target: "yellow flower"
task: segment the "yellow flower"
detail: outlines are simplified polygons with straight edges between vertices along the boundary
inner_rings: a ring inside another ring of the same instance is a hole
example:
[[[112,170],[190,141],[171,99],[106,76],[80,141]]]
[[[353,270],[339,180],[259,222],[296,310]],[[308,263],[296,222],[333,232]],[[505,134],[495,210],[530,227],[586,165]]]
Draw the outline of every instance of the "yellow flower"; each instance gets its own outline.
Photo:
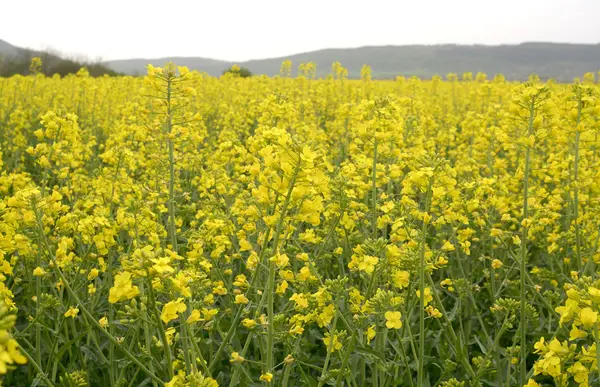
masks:
[[[374,256],[359,254],[353,254],[351,260],[351,261],[347,266],[352,270],[364,271],[368,274],[372,274],[375,268],[379,261],[379,258]]]
[[[99,274],[99,270],[97,268],[92,268],[88,274],[87,278],[90,282],[91,281],[97,277],[98,277]]]
[[[393,280],[394,286],[395,286],[402,289],[403,288],[407,287],[409,285],[409,281],[410,273],[407,271],[397,271],[394,273]]]
[[[189,72],[190,71],[187,66],[177,66],[178,72],[179,70],[179,75],[182,77],[186,76]]]
[[[548,345],[548,349],[555,354],[560,356],[564,356],[568,354],[569,353],[571,349],[568,344],[567,341],[565,341],[561,343],[558,339],[554,338]]]
[[[521,243],[521,240],[519,236],[518,235],[514,235],[513,234],[512,239],[513,244],[518,245],[522,244]]]
[[[171,282],[176,289],[180,292],[182,296],[187,297],[191,297],[192,295],[191,288],[190,290],[189,283],[191,282],[191,278],[183,272],[178,272],[175,277],[170,277]]]
[[[180,298],[175,301],[171,301],[164,305],[161,314],[161,319],[166,325],[170,321],[178,318],[178,314],[186,311],[188,306],[183,302],[183,298]]]
[[[376,332],[375,327],[376,326],[372,325],[367,328],[367,330],[366,335],[369,342],[376,336]]]
[[[401,316],[401,312],[395,311],[387,311],[385,314],[386,323],[386,327],[390,329],[400,329],[402,326]]]
[[[283,295],[287,289],[288,287],[288,282],[285,280],[284,280],[279,284],[277,285],[276,292],[279,295]]]
[[[246,298],[243,294],[239,294],[235,296],[235,304],[248,304],[249,302],[248,298]]]
[[[254,329],[252,328],[256,327],[257,323],[255,320],[246,318],[243,321],[242,319],[242,324],[243,326],[249,329]]]
[[[442,251],[453,251],[455,250],[455,246],[449,241],[445,241],[445,242],[442,247]]]
[[[278,253],[270,259],[270,261],[275,263],[278,268],[282,268],[286,267],[289,263],[289,259],[287,255],[285,254],[280,254]]]
[[[179,371],[177,375],[174,375],[170,381],[165,384],[165,387],[180,387],[185,385],[185,372],[183,371]]]
[[[342,343],[338,341],[338,336],[336,335],[333,336],[333,341],[331,338],[328,333],[323,339],[323,341],[328,351],[332,353],[342,348]]]
[[[589,371],[581,362],[577,361],[571,367],[566,370],[573,375],[575,382],[579,383],[579,386],[584,387],[588,386]]]
[[[213,317],[218,314],[218,310],[216,309],[207,309],[203,308],[202,311],[203,316],[206,321],[208,321],[212,320]]]
[[[572,341],[582,338],[586,337],[588,332],[578,329],[574,324],[570,332],[569,340]]]
[[[262,381],[267,382],[265,383],[270,383],[273,378],[273,374],[269,372],[268,372],[261,374],[260,379]]]
[[[436,308],[430,305],[428,305],[425,309],[426,311],[431,317],[436,318],[440,318],[442,317],[442,313]]]
[[[600,289],[593,287],[589,287],[588,290],[588,292],[593,301],[597,303],[600,303]]]
[[[15,363],[18,364],[27,364],[27,359],[20,353],[19,348],[17,341],[10,336],[6,331],[0,331],[0,335],[6,340],[4,343],[0,344],[0,374],[5,374],[8,372],[9,366]]]
[[[114,303],[131,299],[139,294],[139,289],[137,286],[133,286],[131,278],[132,274],[128,272],[123,272],[116,275],[114,280],[114,284],[109,293],[109,302]]]
[[[221,295],[222,296],[228,294],[228,290],[227,289],[222,281],[217,281],[213,284],[217,285],[213,287],[213,294]]]
[[[311,275],[310,270],[307,266],[305,266],[301,268],[299,273],[297,275],[297,279],[301,281],[305,281],[310,278]]]
[[[46,273],[44,269],[38,266],[33,271],[33,275],[36,276],[40,276],[40,277],[45,275]]]
[[[109,324],[107,317],[102,317],[102,318],[98,320],[98,322],[102,328],[106,328]]]
[[[233,285],[242,288],[247,288],[249,285],[247,281],[247,279],[245,275],[241,274],[242,275],[237,275],[234,280]]]
[[[431,289],[428,287],[427,286],[424,290],[424,305],[426,305],[433,300],[433,298],[431,294]],[[415,290],[417,297],[421,298],[420,294],[420,290]]]
[[[493,228],[490,231],[490,235],[494,237],[498,237],[503,235],[503,231],[501,229]]]
[[[498,259],[493,259],[491,265],[493,269],[498,269],[502,267],[503,266],[503,262]]]
[[[445,287],[449,292],[453,292],[454,290],[453,284],[454,284],[453,280],[449,278],[446,278],[440,282],[440,286]]]
[[[252,245],[249,241],[245,239],[241,239],[239,242],[240,247],[240,251],[244,252],[245,251],[251,251],[253,250],[253,246]]]
[[[540,385],[532,379],[529,379],[527,384],[522,387],[540,387]]]
[[[244,357],[240,356],[238,352],[232,352],[230,362],[233,363],[242,363],[245,359]]]
[[[295,301],[297,309],[304,309],[308,307],[308,301],[303,294],[299,294],[295,293],[290,297],[290,301]]]
[[[174,268],[170,266],[171,261],[171,257],[163,257],[161,258],[155,259],[151,259],[151,261],[155,263],[152,267],[157,273],[162,274],[168,273],[172,273],[176,270]]]
[[[199,310],[195,309],[191,311],[190,316],[186,319],[186,323],[188,324],[192,324],[197,322],[200,321],[201,317],[201,314]]]
[[[79,313],[79,309],[75,307],[71,307],[67,310],[68,311],[64,313],[64,317],[68,318],[69,317],[75,318],[78,314]]]
[[[327,307],[323,308],[323,310],[316,318],[319,327],[322,327],[329,324],[332,320],[334,316],[335,312],[335,308],[333,304],[329,304]]]
[[[591,308],[587,307],[580,310],[579,318],[582,324],[587,328],[591,328],[597,321],[598,317],[598,313],[594,311]]]

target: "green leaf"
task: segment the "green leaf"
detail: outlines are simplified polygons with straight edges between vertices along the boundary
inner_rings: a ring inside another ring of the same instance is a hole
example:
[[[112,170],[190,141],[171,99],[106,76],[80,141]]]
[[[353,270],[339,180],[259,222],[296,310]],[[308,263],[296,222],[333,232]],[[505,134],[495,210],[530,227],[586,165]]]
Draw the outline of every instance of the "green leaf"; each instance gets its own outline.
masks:
[[[355,346],[354,351],[355,351],[361,354],[373,356],[383,361],[386,361],[385,356],[381,353],[376,351],[369,347],[359,346]]]

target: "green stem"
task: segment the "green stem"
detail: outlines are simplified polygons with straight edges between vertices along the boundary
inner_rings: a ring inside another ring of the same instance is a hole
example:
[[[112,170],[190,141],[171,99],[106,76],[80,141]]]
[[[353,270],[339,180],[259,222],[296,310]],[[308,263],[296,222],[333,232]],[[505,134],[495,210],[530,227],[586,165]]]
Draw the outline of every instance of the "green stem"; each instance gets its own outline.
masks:
[[[376,240],[377,236],[377,184],[376,186],[377,178],[377,169],[378,143],[375,137],[373,153],[372,172],[372,214],[373,232],[373,236]]]
[[[186,317],[184,313],[179,314],[180,328],[180,339],[182,343],[184,359],[186,371],[189,375],[192,371],[192,366],[190,356],[190,350],[188,340],[188,336],[187,332],[185,328],[186,324]],[[195,372],[195,366],[194,369]]]
[[[471,383],[474,386],[478,385],[479,380],[486,369],[485,364],[490,361],[493,355],[498,352],[497,349],[499,345],[499,342],[502,336],[510,326],[507,323],[507,317],[506,317],[502,324],[500,329],[495,338],[493,343],[493,347],[489,349],[487,353],[482,366],[478,370],[476,374]],[[499,367],[497,372],[499,373]]]
[[[579,221],[579,170],[580,148],[580,136],[581,134],[579,126],[581,118],[582,103],[581,98],[579,98],[578,105],[578,113],[576,122],[575,145],[574,166],[573,170],[574,190],[573,196],[575,230],[576,242],[575,248],[576,250],[576,257],[577,267],[580,273],[583,267],[581,251],[581,235]]]
[[[346,374],[346,372],[349,360],[354,348],[354,346],[356,339],[356,332],[353,332],[345,354],[340,367],[340,371],[336,379],[336,381],[335,385],[338,386],[342,386],[341,382],[342,376]]]
[[[41,312],[42,312],[40,303],[41,295],[41,277],[36,275],[35,284],[36,300],[35,305],[36,305],[35,340],[36,347],[35,350],[35,359],[38,364],[42,364],[41,359],[41,326],[38,320],[41,316]],[[40,252],[38,251],[36,258],[36,266],[40,268],[41,262]],[[41,218],[38,222],[41,223]]]
[[[271,261],[269,263],[269,274],[267,286],[265,290],[267,297],[267,318],[268,316],[266,367],[267,372],[271,371],[273,367],[274,351],[274,296],[275,268],[275,262]],[[277,225],[276,232],[273,243],[273,253],[277,255],[280,235],[281,234],[286,213],[291,200],[292,193],[301,165],[300,158],[292,176],[288,190],[282,208],[280,217]]]
[[[335,310],[335,314],[332,326],[330,330],[330,337],[329,344],[327,347],[327,352],[323,368],[321,373],[321,377],[319,379],[318,387],[322,387],[326,379],[327,372],[330,360],[331,355],[334,351],[333,350],[335,339],[335,334],[337,322],[339,315],[339,310],[336,306]]]
[[[190,326],[186,324],[187,329],[189,337],[193,347],[195,355],[199,358],[200,363],[200,367],[206,376],[210,377],[211,375],[207,366],[207,363],[203,356],[201,351],[197,344],[195,338],[194,340],[193,332],[190,327]],[[198,363],[195,360],[194,358],[194,363]]]
[[[21,346],[19,350],[28,360],[29,364],[31,364],[38,373],[37,375],[50,387],[52,387],[55,385],[48,378],[46,374],[45,374],[40,366],[26,350]]]
[[[162,321],[160,317],[160,313],[157,307],[154,292],[150,278],[147,279],[150,307],[154,315],[156,323],[164,350],[166,360],[168,375],[171,380],[174,375],[174,371],[173,367],[172,356],[170,347]]]
[[[519,379],[520,385],[524,385],[526,376],[526,359],[527,355],[526,324],[526,263],[527,259],[528,219],[528,197],[531,156],[531,147],[527,144],[525,159],[524,181],[523,194],[523,214],[522,231],[520,251],[520,356]],[[528,137],[533,134],[533,124],[535,113],[535,99],[531,100],[528,133]]]
[[[142,311],[143,327],[145,343],[146,349],[148,356],[152,357],[152,341],[150,328],[148,322],[148,317],[146,307]],[[149,368],[151,372],[155,372],[153,361],[149,361]],[[144,286],[143,282],[141,288],[143,295],[144,291]],[[153,384],[155,387],[156,383],[153,379]]]
[[[177,254],[177,240],[175,218],[174,197],[175,175],[174,146],[173,142],[170,136],[172,132],[173,125],[172,124],[172,108],[171,104],[172,84],[172,79],[169,75],[167,78],[167,95],[166,99],[167,105],[167,120],[166,124],[167,128],[167,136],[169,160],[169,198],[168,202],[169,220],[169,234],[171,240],[172,250]]]
[[[115,379],[117,371],[117,363],[115,360],[115,346],[113,342],[109,342],[109,378],[111,383],[115,384],[116,380]],[[108,315],[109,321],[108,332],[114,337],[114,324],[111,323],[115,321],[115,309],[112,303],[109,302],[108,307],[109,317]],[[113,284],[113,279],[112,270],[108,270],[107,276],[107,280],[109,284]],[[112,268],[113,259],[111,254],[108,261],[108,267]]]
[[[209,374],[213,370],[219,360],[222,353],[229,342],[234,333],[236,328],[237,328],[237,324],[232,324],[229,329],[223,341],[213,356],[211,356],[212,360],[208,367]],[[241,315],[243,310],[243,306],[240,306],[233,321],[238,321]]]
[[[459,357],[468,374],[471,378],[475,378],[475,373],[469,361],[467,352],[465,352],[466,346],[462,345],[452,326],[452,322],[450,320],[439,295],[436,291],[432,291],[432,295],[442,314],[442,318],[445,324],[440,324],[441,328],[446,330],[448,337],[452,341],[457,357]],[[434,288],[434,282],[429,273],[427,273],[428,281],[431,287]],[[409,330],[409,337],[411,337],[409,324],[406,325]]]
[[[79,307],[90,323],[100,330],[108,339],[111,342],[132,362],[144,372],[149,377],[160,385],[164,385],[164,382],[153,373],[131,353],[126,349],[120,345],[117,339],[106,331],[87,309],[74,291],[58,266],[59,265],[54,265],[56,271],[70,295],[77,303]]]
[[[425,259],[426,245],[426,241],[428,222],[424,219],[422,224],[419,269],[419,290],[420,294],[419,311],[419,351],[418,366],[417,385],[422,387],[424,378],[425,337],[425,279],[426,263]],[[430,208],[431,194],[431,190],[433,183],[433,178],[430,178],[428,186],[425,207],[425,214],[428,215]]]
[[[597,365],[600,365],[600,350],[597,349],[600,348],[600,338],[598,334],[598,323],[594,323],[594,337],[596,345],[597,350],[596,351],[596,357]],[[599,381],[600,379],[600,366],[598,369],[598,375],[597,377]]]

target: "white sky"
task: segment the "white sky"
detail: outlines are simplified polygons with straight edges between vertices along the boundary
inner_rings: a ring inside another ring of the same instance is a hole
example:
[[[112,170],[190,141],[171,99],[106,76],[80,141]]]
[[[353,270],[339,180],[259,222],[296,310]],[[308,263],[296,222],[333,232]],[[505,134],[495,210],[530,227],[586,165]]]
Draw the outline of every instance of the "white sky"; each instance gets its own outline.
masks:
[[[525,41],[541,41],[587,43],[600,43],[600,0],[366,0],[295,0],[195,0],[26,0],[20,1],[0,0],[0,38],[15,45],[37,49],[52,48],[71,55],[84,55],[92,59],[154,58],[168,56],[199,56],[236,61],[289,55],[323,48],[371,45],[434,44],[438,43],[483,44],[519,43]]]

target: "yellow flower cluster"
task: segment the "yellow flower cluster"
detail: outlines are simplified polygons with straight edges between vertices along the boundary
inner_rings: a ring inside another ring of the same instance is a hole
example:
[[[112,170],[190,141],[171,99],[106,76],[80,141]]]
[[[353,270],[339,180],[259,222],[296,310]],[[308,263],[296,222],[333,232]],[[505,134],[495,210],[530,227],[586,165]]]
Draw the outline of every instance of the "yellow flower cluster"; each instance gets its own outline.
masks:
[[[218,78],[172,65],[149,67],[146,77],[90,77],[86,70],[61,78],[36,74],[0,79],[0,297],[11,317],[0,321],[0,369],[8,384],[87,385],[149,384],[176,387],[230,385],[397,385],[541,385],[548,383],[586,387],[600,384],[597,353],[600,292],[600,87],[591,73],[567,86],[534,77],[524,84],[470,73],[423,80],[416,77],[374,81],[370,67],[363,67],[360,80],[351,80],[340,62],[333,63],[330,76],[317,80],[315,63],[295,64],[285,61],[278,77],[240,77],[238,67]],[[32,74],[43,64],[34,60]]]

